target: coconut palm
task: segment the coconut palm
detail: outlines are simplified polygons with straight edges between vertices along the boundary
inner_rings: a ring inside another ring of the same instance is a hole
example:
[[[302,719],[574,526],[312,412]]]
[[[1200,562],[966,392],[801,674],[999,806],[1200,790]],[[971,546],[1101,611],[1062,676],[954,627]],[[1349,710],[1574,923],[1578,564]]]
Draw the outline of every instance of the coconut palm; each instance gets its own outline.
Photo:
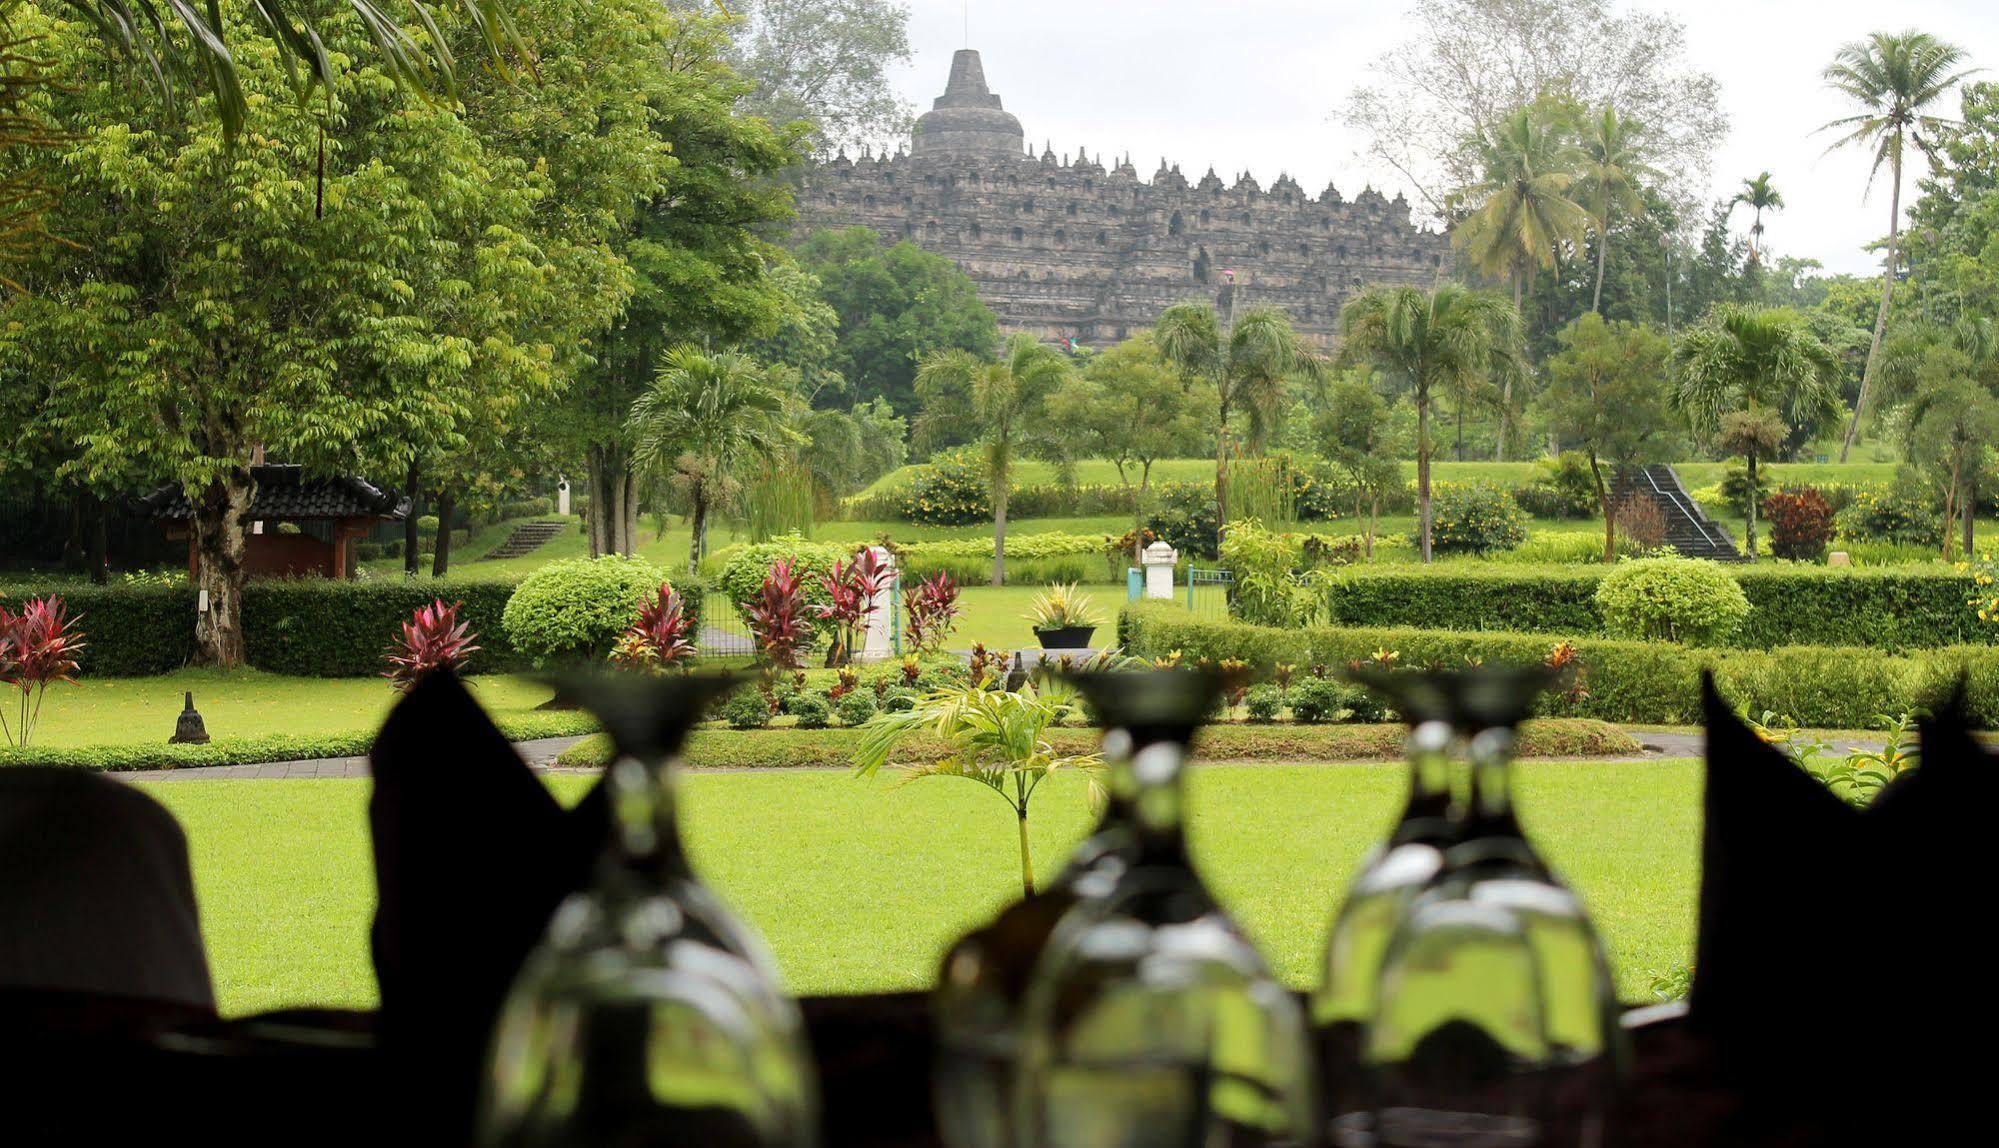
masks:
[[[1742,205],[1750,207],[1753,213],[1749,259],[1752,264],[1760,263],[1761,240],[1764,230],[1762,215],[1766,210],[1776,211],[1784,208],[1785,203],[1781,194],[1772,183],[1772,173],[1765,171],[1754,178],[1742,180],[1742,189],[1730,201],[1729,206],[1731,213],[1735,206]]]
[[[1453,239],[1475,268],[1486,274],[1511,278],[1515,310],[1522,308],[1527,284],[1537,270],[1554,266],[1562,246],[1578,246],[1592,223],[1589,211],[1577,201],[1579,152],[1556,126],[1530,108],[1520,108],[1491,127],[1478,142],[1482,173],[1480,182],[1466,192],[1471,212],[1453,228]],[[1513,416],[1511,373],[1502,383],[1500,428],[1495,457],[1503,459]]]
[[[1615,217],[1643,211],[1642,185],[1659,174],[1647,162],[1644,128],[1639,121],[1619,115],[1615,108],[1607,105],[1584,125],[1579,147],[1580,161],[1576,184],[1576,199],[1588,208],[1597,237],[1597,263],[1591,310],[1601,315],[1601,300],[1610,230]]]
[[[1927,156],[1938,133],[1955,121],[1926,111],[1975,69],[1961,67],[1968,56],[1961,48],[1923,32],[1910,30],[1898,34],[1876,32],[1864,40],[1843,45],[1823,74],[1828,86],[1852,99],[1862,110],[1857,114],[1832,121],[1820,129],[1844,133],[1828,150],[1844,146],[1864,146],[1874,151],[1868,187],[1886,163],[1891,173],[1890,222],[1877,316],[1859,394],[1841,447],[1840,462],[1847,460],[1877,372],[1879,354],[1888,317],[1898,252],[1901,195],[1906,147],[1912,143]]]
[[[651,384],[632,405],[627,426],[634,439],[634,463],[657,473],[667,470],[689,498],[691,513],[690,575],[698,574],[711,510],[755,468],[767,467],[799,445],[801,437],[787,425],[787,388],[756,362],[741,353],[710,354],[684,345],[667,351]]]
[[[1428,563],[1432,554],[1431,457],[1430,408],[1437,394],[1471,391],[1499,365],[1522,359],[1519,311],[1498,297],[1447,282],[1430,292],[1411,287],[1367,289],[1346,304],[1341,313],[1342,355],[1349,363],[1369,365],[1386,384],[1411,391],[1418,416],[1417,455],[1418,542],[1421,559]]]
[[[1185,376],[1212,384],[1218,399],[1216,427],[1216,491],[1218,522],[1227,523],[1226,487],[1234,416],[1242,415],[1243,437],[1250,452],[1259,451],[1281,412],[1286,381],[1307,359],[1300,351],[1290,320],[1281,310],[1256,306],[1225,319],[1206,303],[1188,302],[1169,307],[1155,324],[1154,337],[1162,357]]]
[[[990,584],[998,587],[1004,583],[1005,543],[1010,482],[1015,451],[1028,435],[1030,420],[1039,416],[1046,400],[1068,377],[1069,365],[1065,354],[1025,333],[1012,335],[997,362],[989,362],[965,350],[948,350],[933,355],[920,364],[915,379],[915,390],[923,406],[915,427],[918,438],[933,436],[948,428],[979,428],[994,517],[994,560]]]
[[[1677,373],[1673,401],[1698,431],[1714,437],[1728,452],[1745,456],[1750,494],[1746,531],[1746,552],[1753,562],[1757,547],[1758,462],[1776,452],[1792,428],[1811,428],[1829,423],[1840,411],[1839,381],[1844,373],[1839,357],[1814,334],[1806,317],[1788,309],[1723,304],[1712,309],[1702,322],[1681,333],[1672,350]]]

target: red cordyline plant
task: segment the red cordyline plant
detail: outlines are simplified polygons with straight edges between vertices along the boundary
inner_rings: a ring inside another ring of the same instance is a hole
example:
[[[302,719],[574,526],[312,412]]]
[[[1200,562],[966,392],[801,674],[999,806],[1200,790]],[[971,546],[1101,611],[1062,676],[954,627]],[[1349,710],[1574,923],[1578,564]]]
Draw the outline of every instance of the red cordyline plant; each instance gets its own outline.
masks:
[[[922,580],[905,594],[906,623],[905,630],[910,643],[918,652],[926,653],[938,651],[954,625],[958,609],[958,588],[946,572],[941,571],[931,578]]]
[[[463,603],[445,604],[440,598],[430,604],[416,609],[410,618],[400,623],[400,632],[390,645],[388,656],[389,666],[384,675],[398,692],[406,692],[430,673],[441,670],[460,671],[478,647],[475,643],[477,635],[469,630],[469,623],[459,621],[458,611]]]
[[[769,571],[757,595],[742,611],[756,643],[760,655],[772,668],[795,669],[799,667],[802,652],[809,643],[812,633],[802,587],[789,559],[776,562]]]
[[[641,605],[637,618],[618,640],[611,654],[611,662],[619,667],[658,673],[674,667],[684,667],[694,659],[697,650],[691,638],[696,619],[686,610],[683,596],[663,582],[654,597]]]
[[[15,689],[19,695],[13,720],[9,720],[4,706],[0,706],[0,732],[7,744],[26,748],[30,743],[48,686],[58,682],[74,684],[79,667],[76,656],[85,646],[82,632],[76,628],[81,616],[69,617],[60,597],[50,596],[26,601],[18,614],[0,603],[0,683]]]
[[[815,613],[833,625],[836,634],[826,663],[830,666],[843,665],[851,659],[857,642],[863,637],[869,620],[879,608],[875,599],[889,584],[893,575],[871,547],[860,550],[851,561],[835,563],[830,572],[822,576],[829,602],[811,607]]]

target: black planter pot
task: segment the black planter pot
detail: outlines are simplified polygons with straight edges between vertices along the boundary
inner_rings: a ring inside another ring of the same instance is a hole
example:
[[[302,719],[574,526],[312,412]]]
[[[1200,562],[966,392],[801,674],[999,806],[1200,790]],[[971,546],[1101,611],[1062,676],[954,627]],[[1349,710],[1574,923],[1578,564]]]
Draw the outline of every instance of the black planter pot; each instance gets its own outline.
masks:
[[[1069,626],[1055,629],[1036,629],[1034,632],[1043,649],[1074,649],[1087,648],[1096,626]]]

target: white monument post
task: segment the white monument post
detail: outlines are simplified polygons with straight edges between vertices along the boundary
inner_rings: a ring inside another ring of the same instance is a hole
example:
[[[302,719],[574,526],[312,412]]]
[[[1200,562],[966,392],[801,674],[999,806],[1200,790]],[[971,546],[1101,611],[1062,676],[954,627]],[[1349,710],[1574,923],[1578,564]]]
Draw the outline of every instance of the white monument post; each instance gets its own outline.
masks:
[[[862,647],[856,661],[873,662],[889,658],[893,651],[893,605],[897,568],[893,554],[884,547],[874,546],[869,548],[886,573],[881,589],[872,597],[873,610],[868,616]]]
[[[1174,569],[1178,556],[1174,548],[1163,541],[1156,541],[1144,549],[1141,561],[1144,571],[1144,594],[1145,598],[1171,600],[1174,596]]]
[[[556,514],[567,517],[570,513],[570,485],[565,477],[559,481],[556,490]]]

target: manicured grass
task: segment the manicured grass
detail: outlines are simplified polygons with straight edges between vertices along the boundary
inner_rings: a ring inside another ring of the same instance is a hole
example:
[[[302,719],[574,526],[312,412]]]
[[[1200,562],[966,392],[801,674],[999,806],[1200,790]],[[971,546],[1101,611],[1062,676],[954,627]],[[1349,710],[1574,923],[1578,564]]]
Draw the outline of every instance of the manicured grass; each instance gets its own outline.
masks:
[[[793,992],[850,993],[926,987],[943,946],[1019,893],[1013,829],[1007,808],[980,787],[940,779],[906,787],[826,773],[701,773],[685,778],[682,805],[688,845],[697,868],[769,941]],[[373,900],[363,781],[138,782],[179,816],[190,840],[210,957],[224,1010],[233,1014],[305,1003],[366,1007],[376,998],[366,941]],[[1192,837],[1195,859],[1288,984],[1315,981],[1324,930],[1358,860],[1386,829],[1400,800],[1401,769],[1392,765],[1272,765],[1197,768],[1192,781]],[[1547,854],[1583,894],[1606,937],[1625,999],[1646,1000],[1650,975],[1688,962],[1697,878],[1699,772],[1690,760],[1630,764],[1526,764],[1518,771],[1521,814]],[[1033,839],[1038,869],[1049,873],[1091,821],[1079,780],[1058,779],[1036,799]],[[551,782],[567,800],[582,794],[590,779],[566,775]]]
[[[280,734],[302,737],[370,733],[379,726],[396,696],[386,681],[378,678],[292,678],[248,670],[226,672],[188,668],[171,674],[140,678],[84,678],[75,687],[57,686],[48,693],[34,743],[43,746],[123,745],[165,742],[173,732],[186,692],[191,690],[211,738],[219,740]],[[526,715],[551,696],[551,689],[526,676],[478,675],[468,679],[477,698],[497,719]]]

